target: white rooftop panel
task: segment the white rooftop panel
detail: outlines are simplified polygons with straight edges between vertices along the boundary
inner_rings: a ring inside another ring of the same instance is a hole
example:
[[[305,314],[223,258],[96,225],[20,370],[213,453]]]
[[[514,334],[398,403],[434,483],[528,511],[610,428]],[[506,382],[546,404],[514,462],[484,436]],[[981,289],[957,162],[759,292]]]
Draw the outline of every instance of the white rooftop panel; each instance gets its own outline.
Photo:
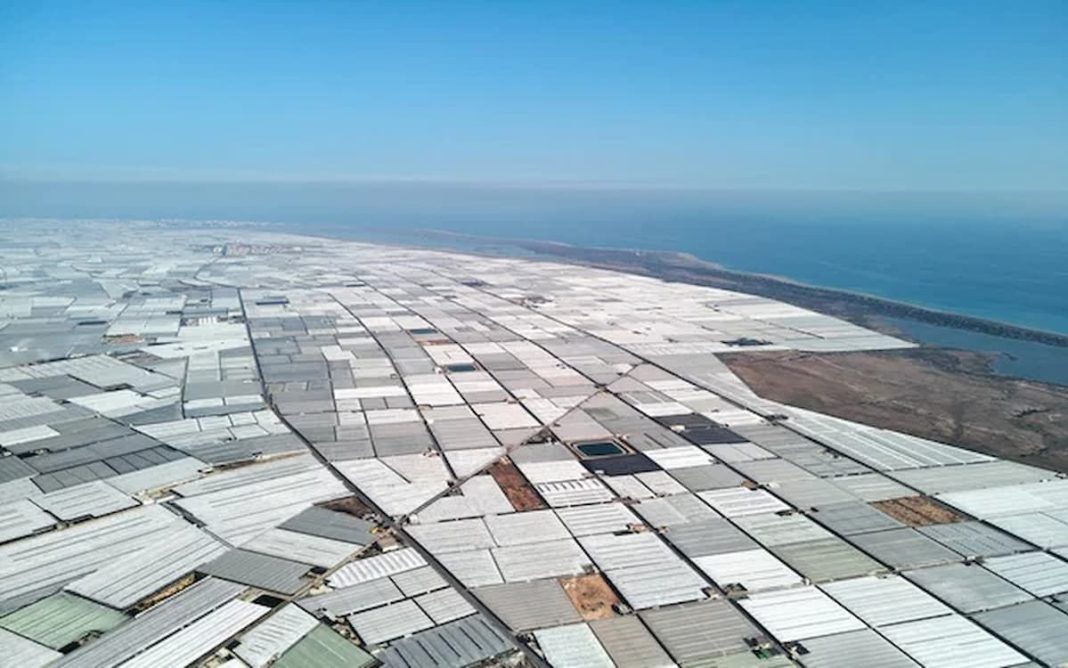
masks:
[[[416,550],[409,548],[402,548],[349,563],[339,569],[327,579],[331,587],[345,587],[407,571],[426,565],[426,563]]]
[[[760,593],[740,601],[741,606],[781,642],[788,642],[867,628],[862,622],[817,588],[809,586],[774,592]]]
[[[615,665],[587,624],[576,624],[535,631],[534,636],[550,664],[554,666],[581,666],[585,668],[614,668]]]
[[[828,583],[821,586],[823,590],[856,615],[873,627],[951,614],[951,609],[903,578],[896,576],[881,577],[865,577]]]
[[[101,516],[138,505],[136,501],[104,481],[94,481],[47,493],[35,500],[36,504],[62,520],[69,521],[81,518]]]
[[[23,499],[0,506],[0,542],[5,542],[27,536],[56,524],[56,519],[43,511],[29,500]]]
[[[177,666],[189,664],[210,651],[269,611],[267,607],[239,600],[235,600],[228,603],[123,664],[124,668],[154,668],[165,665]]]
[[[1027,658],[962,616],[951,615],[942,617],[899,624],[886,627],[880,630],[889,640],[926,667],[937,668],[999,668],[1027,663]]]
[[[692,560],[700,569],[721,587],[738,584],[750,591],[759,591],[793,586],[801,583],[803,578],[764,549],[749,550],[696,557]]]
[[[1068,591],[1068,562],[1043,552],[1030,552],[986,559],[982,565],[1012,583],[1036,596],[1046,596]]]
[[[261,668],[277,658],[309,632],[318,624],[317,619],[294,604],[288,604],[254,627],[240,638],[240,643],[234,651],[250,668]]]
[[[707,502],[717,511],[727,517],[737,517],[767,513],[774,513],[790,509],[790,507],[764,490],[753,490],[739,487],[701,492],[697,495]]]

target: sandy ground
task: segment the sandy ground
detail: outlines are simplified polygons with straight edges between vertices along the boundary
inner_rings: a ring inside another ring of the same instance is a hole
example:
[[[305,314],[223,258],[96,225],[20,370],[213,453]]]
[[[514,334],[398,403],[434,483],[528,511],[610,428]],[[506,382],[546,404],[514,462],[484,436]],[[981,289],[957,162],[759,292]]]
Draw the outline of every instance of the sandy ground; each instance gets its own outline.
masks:
[[[515,510],[519,512],[542,509],[547,507],[542,501],[535,489],[529,485],[522,473],[511,462],[501,461],[491,466],[488,470],[490,474],[501,488]]]
[[[619,599],[600,573],[559,579],[569,598],[576,609],[586,621],[609,618],[616,614],[613,607],[619,604]]]
[[[723,361],[762,397],[879,427],[891,429],[1030,464],[1068,472],[1068,388],[984,374],[986,362],[982,355],[960,351],[920,349],[907,351],[817,354],[793,352],[742,353],[723,356]]]
[[[913,496],[874,502],[871,504],[881,511],[902,522],[911,526],[925,526],[939,524],[945,524],[962,521],[962,517],[946,507],[941,505],[929,497],[921,496]]]

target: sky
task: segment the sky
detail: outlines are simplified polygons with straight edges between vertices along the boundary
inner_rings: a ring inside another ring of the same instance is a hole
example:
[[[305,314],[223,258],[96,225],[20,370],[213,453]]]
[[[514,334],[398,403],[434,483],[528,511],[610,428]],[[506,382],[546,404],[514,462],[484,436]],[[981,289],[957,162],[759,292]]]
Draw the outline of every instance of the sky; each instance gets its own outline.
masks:
[[[1068,3],[1061,1],[817,2],[813,1],[573,2],[530,0],[483,2],[241,2],[58,2],[0,2],[0,177],[7,180],[456,182],[521,186],[825,190],[1059,191],[1068,189]]]

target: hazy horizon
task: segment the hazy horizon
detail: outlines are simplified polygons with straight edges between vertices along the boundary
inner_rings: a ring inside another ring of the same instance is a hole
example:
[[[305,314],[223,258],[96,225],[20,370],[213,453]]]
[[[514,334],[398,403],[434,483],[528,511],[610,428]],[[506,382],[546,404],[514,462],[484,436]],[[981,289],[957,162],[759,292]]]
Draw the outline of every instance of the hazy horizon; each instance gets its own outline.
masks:
[[[486,183],[433,181],[246,181],[215,182],[181,181],[49,181],[0,178],[0,217],[188,218],[193,219],[235,218],[279,222],[375,224],[376,219],[399,220],[418,216],[431,228],[434,222],[455,222],[456,216],[487,219],[536,221],[557,216],[577,216],[599,221],[649,219],[650,223],[664,216],[683,216],[698,224],[703,217],[771,220],[788,225],[824,218],[828,221],[883,222],[905,219],[965,222],[999,221],[1042,224],[1068,222],[1068,191],[910,191],[726,189],[640,186],[629,184]]]

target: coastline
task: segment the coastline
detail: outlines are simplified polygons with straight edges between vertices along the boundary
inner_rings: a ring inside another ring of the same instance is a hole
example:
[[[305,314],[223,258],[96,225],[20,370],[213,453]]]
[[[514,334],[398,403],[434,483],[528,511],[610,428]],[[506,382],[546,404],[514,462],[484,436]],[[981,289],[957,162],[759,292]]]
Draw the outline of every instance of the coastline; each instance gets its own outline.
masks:
[[[1068,387],[1068,335],[901,302],[868,294],[802,283],[786,277],[735,270],[684,252],[601,247],[583,247],[562,242],[494,237],[433,229],[386,229],[336,225],[298,226],[276,222],[264,224],[283,232],[327,240],[338,239],[459,252],[490,257],[541,260],[601,268],[671,281],[721,288],[767,297],[837,317],[892,336],[909,340],[928,350],[965,350],[986,364],[970,364],[954,371],[991,377],[1014,378],[1061,387]],[[937,338],[926,335],[933,330],[940,330]],[[985,345],[976,345],[976,339],[984,339]]]
[[[928,307],[860,292],[805,283],[780,275],[735,270],[686,252],[607,247],[584,247],[556,241],[489,237],[432,229],[388,231],[388,236],[419,237],[479,244],[475,247],[465,246],[454,250],[490,256],[515,257],[514,253],[502,252],[488,247],[522,249],[536,257],[644,275],[665,280],[730,289],[780,300],[847,319],[885,332],[888,328],[865,319],[880,317],[901,318],[959,330],[972,331],[999,337],[1068,348],[1068,334],[1018,325],[1002,321]]]
[[[640,273],[664,279],[727,288],[780,300],[848,319],[880,317],[902,318],[950,328],[977,332],[999,337],[1033,342],[1060,347],[1068,347],[1068,335],[892,300],[869,294],[807,284],[779,276],[738,271],[680,252],[599,248],[589,249],[553,242],[517,241],[516,246],[543,256],[576,260],[583,264]],[[864,321],[867,326],[878,327],[869,321]]]
[[[958,373],[1024,380],[1068,388],[1068,335],[896,301],[868,294],[802,283],[785,277],[734,270],[683,252],[576,246],[561,242],[522,239],[514,240],[436,230],[384,231],[389,240],[378,242],[415,245],[430,249],[444,249],[492,257],[528,258],[595,267],[667,280],[726,289],[767,297],[837,317],[867,328],[916,343],[926,350],[960,350],[986,362],[982,365],[972,364],[954,369]],[[353,230],[333,229],[333,234],[353,238]]]
[[[899,326],[903,320],[941,327],[961,338],[991,336],[1002,342],[1030,349],[1046,346],[1060,359],[1068,356],[1068,336],[914,306],[866,295],[800,284],[784,278],[734,271],[683,253],[578,247],[556,242],[499,239],[425,230],[407,235],[404,244],[492,257],[526,258],[581,265],[761,295],[825,313],[920,344],[918,348],[850,353],[753,352],[737,351],[720,358],[761,397],[868,425],[897,431],[1026,464],[1041,466],[1068,473],[1068,372],[1038,377],[1020,373],[1023,369],[1001,369],[998,362],[1003,353],[920,339]]]
[[[818,311],[886,332],[888,327],[875,321],[879,317],[904,319],[944,327],[1064,348],[1068,348],[1068,334],[899,301],[867,293],[801,282],[781,275],[735,270],[686,252],[612,247],[587,247],[556,241],[486,236],[428,228],[383,229],[338,225],[313,225],[310,230],[304,226],[280,222],[251,223],[242,221],[233,225],[262,225],[302,236],[404,245],[442,250],[442,245],[452,250],[495,257],[517,257],[515,250],[525,251],[520,257],[540,258],[649,276],[665,280],[730,289],[779,300]],[[169,220],[162,223],[202,224],[207,221],[187,221]]]

